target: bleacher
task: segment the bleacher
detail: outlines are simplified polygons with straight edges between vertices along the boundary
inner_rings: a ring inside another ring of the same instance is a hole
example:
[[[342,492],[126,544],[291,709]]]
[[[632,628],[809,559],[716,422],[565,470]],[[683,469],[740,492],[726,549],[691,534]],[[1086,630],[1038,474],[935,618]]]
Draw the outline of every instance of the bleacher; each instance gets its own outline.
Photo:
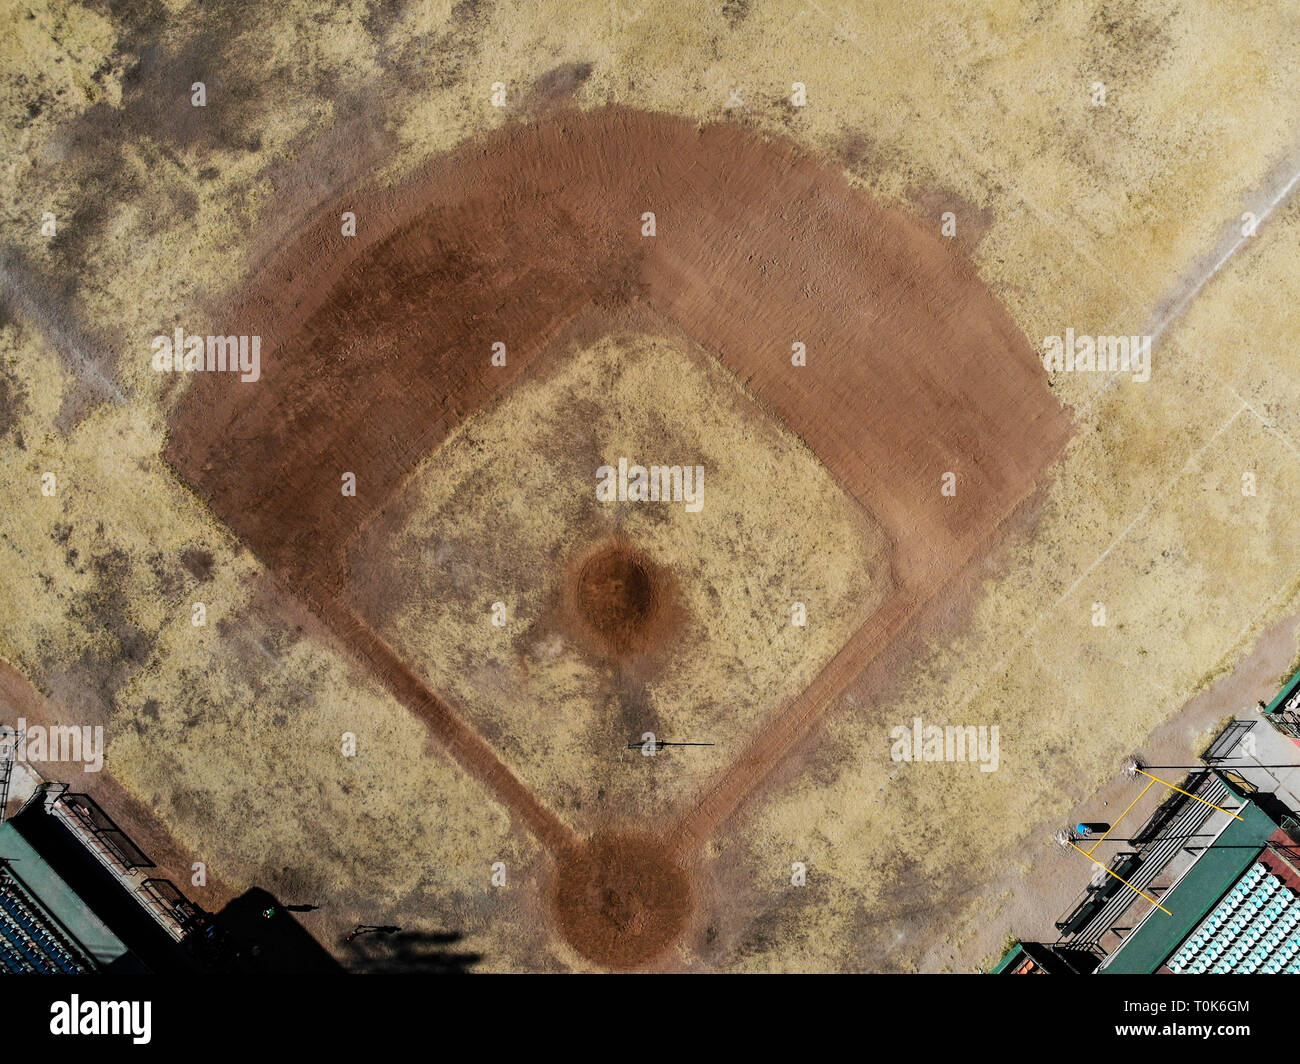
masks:
[[[1300,895],[1272,874],[1262,862],[1256,861],[1187,939],[1167,963],[1169,970],[1179,974],[1300,974]]]
[[[92,971],[93,967],[80,952],[52,923],[48,917],[11,877],[0,871],[0,963],[5,971],[26,974],[78,974]]]
[[[1064,939],[1072,934],[1069,944],[1076,948],[1097,943],[1107,934],[1121,915],[1133,902],[1133,889],[1146,890],[1165,870],[1171,860],[1206,823],[1215,810],[1208,804],[1221,805],[1231,796],[1229,790],[1216,775],[1207,775],[1197,779],[1189,788],[1203,800],[1188,799],[1177,802],[1160,811],[1135,837],[1142,848],[1136,856],[1121,855],[1113,869],[1128,881],[1129,886],[1109,877],[1090,897],[1095,899],[1090,906],[1081,906],[1070,920],[1057,925]]]

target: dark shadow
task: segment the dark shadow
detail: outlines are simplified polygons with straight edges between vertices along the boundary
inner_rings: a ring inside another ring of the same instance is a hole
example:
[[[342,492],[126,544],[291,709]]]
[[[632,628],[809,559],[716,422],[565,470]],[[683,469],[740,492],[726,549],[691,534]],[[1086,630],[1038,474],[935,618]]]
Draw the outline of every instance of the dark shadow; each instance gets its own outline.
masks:
[[[348,966],[351,971],[369,974],[417,973],[430,974],[465,974],[483,958],[480,954],[449,949],[465,937],[459,932],[399,932],[386,935],[370,934],[360,935],[345,945],[352,955]]]
[[[1265,813],[1276,824],[1282,825],[1284,818],[1295,815],[1274,793],[1260,791],[1250,797],[1259,809]]]
[[[218,913],[203,916],[185,941],[188,950],[210,971],[230,974],[275,974],[342,973],[344,969],[284,907],[272,894],[259,888],[253,888],[231,902]]]

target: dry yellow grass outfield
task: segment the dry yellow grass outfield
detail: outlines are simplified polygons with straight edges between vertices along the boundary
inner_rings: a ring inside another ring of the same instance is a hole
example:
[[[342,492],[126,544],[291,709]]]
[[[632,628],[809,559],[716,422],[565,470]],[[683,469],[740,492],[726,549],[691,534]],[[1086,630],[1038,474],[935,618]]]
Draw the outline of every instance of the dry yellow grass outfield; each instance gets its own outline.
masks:
[[[434,689],[449,696],[537,795],[583,832],[613,816],[633,814],[649,823],[666,817],[730,761],[759,724],[802,690],[890,591],[887,542],[878,527],[835,483],[804,445],[764,412],[719,363],[683,341],[625,332],[570,354],[550,376],[526,382],[489,410],[469,419],[426,460],[353,556],[353,583],[375,590],[364,614]],[[581,553],[620,534],[674,575],[686,621],[656,668],[622,674],[614,664],[583,649],[558,620],[563,579]],[[630,463],[703,466],[702,509],[689,513],[683,503],[597,503],[595,470],[624,458]],[[717,744],[647,759],[624,747],[649,729],[664,739]],[[500,600],[507,608],[507,626],[493,627],[490,606]],[[800,600],[807,607],[807,627],[792,625],[791,605]]]
[[[52,124],[81,112],[88,104],[103,101],[115,106],[121,104],[121,70],[105,59],[111,54],[116,34],[109,18],[75,3],[56,2],[34,6],[8,5],[0,15],[0,106],[6,119],[0,134],[0,146],[10,178],[23,164],[22,154],[33,146],[32,130],[48,131]]]
[[[1168,0],[1117,13],[1101,2],[1040,9],[1035,3],[995,3],[969,13],[945,3],[756,3],[730,23],[711,5],[504,3],[486,8],[429,0],[367,19],[366,4],[332,5],[327,18],[305,1],[243,14],[240,33],[213,46],[226,62],[224,81],[266,88],[266,99],[248,123],[260,146],[252,152],[199,138],[163,152],[150,141],[120,144],[132,194],[108,196],[80,296],[90,319],[115,323],[125,377],[147,390],[158,386],[143,357],[149,337],[174,325],[190,303],[233,282],[243,267],[239,250],[257,242],[276,181],[267,167],[300,153],[305,139],[348,120],[357,97],[377,108],[359,128],[384,140],[374,165],[388,178],[525,108],[536,78],[564,64],[593,64],[573,100],[582,107],[613,101],[716,119],[732,117],[843,157],[855,178],[895,202],[920,201],[927,216],[954,209],[962,235],[991,226],[980,249],[981,266],[1033,338],[1060,330],[1064,320],[1087,332],[1132,331],[1169,284],[1210,244],[1273,163],[1290,153],[1290,103],[1300,91],[1300,66],[1288,50],[1296,25],[1288,12],[1228,5],[1179,6]],[[13,125],[23,120],[30,81],[51,92],[107,66],[92,97],[111,103],[120,99],[123,58],[100,20],[71,7],[66,18],[42,13],[35,26],[57,23],[59,46],[18,12],[2,101]],[[44,262],[49,252],[39,232],[39,210],[54,209],[65,219],[83,205],[74,168],[53,166],[68,149],[50,121],[86,105],[60,98],[59,106],[23,125],[6,205],[7,237]],[[313,172],[337,167],[365,138],[350,136],[313,163]],[[180,3],[170,38],[175,48],[204,21]],[[787,100],[792,82],[807,84],[809,104],[796,111]],[[1099,79],[1109,87],[1106,108],[1091,107],[1091,85]],[[1094,380],[1064,382],[1067,401],[1092,390]],[[492,108],[488,98],[495,82],[506,84],[508,107]],[[208,106],[214,117],[235,102],[215,90]],[[725,108],[731,89],[741,88],[745,110]],[[287,60],[277,77],[267,55]]]
[[[149,337],[197,318],[197,301],[240,277],[244,250],[274,224],[272,167],[300,157],[362,98],[374,109],[360,127],[383,135],[376,165],[395,177],[432,152],[509,117],[486,103],[491,82],[504,81],[517,108],[538,76],[563,63],[593,63],[576,103],[621,102],[722,119],[729,90],[741,87],[748,109],[733,117],[842,155],[855,178],[894,203],[919,200],[927,218],[953,208],[963,236],[983,229],[976,261],[1028,334],[1134,331],[1243,208],[1242,198],[1289,152],[1300,79],[1294,13],[1264,5],[1143,3],[1135,15],[1101,2],[1051,6],[995,2],[974,13],[950,4],[755,4],[733,27],[709,4],[526,4],[519,0],[453,18],[450,2],[408,5],[366,27],[364,4],[335,5],[324,22],[307,3],[247,12],[234,39],[225,24],[207,42],[234,84],[266,90],[247,120],[260,146],[98,134],[97,151],[120,150],[116,185],[70,147],[64,122],[95,102],[117,107],[127,64],[102,16],[63,3],[13,11],[0,56],[5,240],[54,283],[75,282],[75,315],[106,340],[133,405],[98,412],[66,437],[52,426],[67,384],[50,349],[5,330],[4,376],[20,399],[2,449],[0,650],[48,692],[70,695],[107,670],[121,643],[102,623],[103,591],[82,568],[93,553],[125,555],[109,570],[120,607],[113,631],[157,633],[188,620],[148,565],[152,553],[174,575],[181,544],[200,543],[217,555],[214,583],[232,595],[248,575],[226,538],[159,470],[158,380],[146,370]],[[1294,212],[1267,225],[1158,347],[1151,384],[1117,383],[1090,407],[1100,379],[1064,376],[1054,386],[1087,419],[1048,498],[1042,530],[990,585],[963,638],[931,651],[900,700],[833,717],[815,773],[763,808],[728,854],[747,853],[730,897],[763,913],[717,963],[747,967],[873,965],[962,925],[958,897],[993,866],[958,828],[957,810],[981,816],[981,845],[994,853],[1016,847],[1027,813],[1046,819],[1113,770],[1114,760],[1293,602],[1291,449],[1238,396],[1295,442],[1295,335]],[[214,720],[203,741],[211,801],[172,804],[172,827],[197,846],[222,846],[223,875],[267,864],[280,840],[260,827],[286,816],[275,774],[303,770],[262,757],[235,763],[217,741],[230,724]],[[1004,723],[1004,769],[973,781],[961,766],[933,771],[958,788],[948,793],[901,775],[886,786],[885,727],[919,710],[927,719]],[[178,637],[157,641],[183,658],[124,666],[105,693],[125,724],[152,698],[167,706],[203,702],[243,721],[252,710],[223,678],[197,673]],[[338,681],[327,648],[281,663],[239,656],[209,627],[212,658],[237,661],[242,683],[330,702]],[[109,757],[145,798],[177,755],[123,733]],[[476,801],[440,816],[429,842],[455,854],[485,823]],[[350,850],[298,849],[295,873],[330,884],[350,875]],[[499,910],[489,933],[494,964],[524,964],[536,939],[516,940]],[[204,24],[197,6],[174,5],[164,51]],[[416,830],[399,787],[368,811]],[[41,469],[60,469],[68,489],[52,506],[33,492]],[[410,888],[413,873],[390,864],[371,890],[387,898]],[[814,872],[807,895],[787,894],[788,863],[802,855]],[[1250,510],[1232,493],[1246,462],[1264,474]],[[459,786],[451,763],[430,757],[419,764],[437,790]],[[352,808],[333,781],[317,799],[345,824]],[[65,240],[49,244],[38,234],[41,210],[57,210]],[[312,175],[358,151],[353,137],[311,163]],[[392,755],[408,748],[396,717],[378,730]],[[1105,596],[1114,627],[1091,629],[1085,610]],[[794,113],[784,102],[792,80],[808,84],[809,107]],[[1088,106],[1092,81],[1108,83],[1107,108]],[[28,119],[33,86],[55,100]],[[405,827],[390,840],[395,854],[417,846]],[[232,99],[215,93],[208,106],[214,125]],[[1128,537],[1089,572],[1097,557],[1141,515]],[[861,763],[835,764],[842,749],[861,750]],[[72,223],[90,195],[99,214]],[[213,812],[247,810],[238,828]],[[73,526],[66,544],[53,539],[58,522]],[[267,53],[292,60],[278,74]]]

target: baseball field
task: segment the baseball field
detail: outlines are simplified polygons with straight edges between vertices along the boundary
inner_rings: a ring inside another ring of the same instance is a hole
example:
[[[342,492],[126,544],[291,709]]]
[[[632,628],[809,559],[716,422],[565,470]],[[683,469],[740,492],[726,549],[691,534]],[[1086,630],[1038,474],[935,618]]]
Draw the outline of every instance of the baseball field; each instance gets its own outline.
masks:
[[[323,905],[310,927],[345,963],[358,957],[341,933],[358,922],[453,932],[476,970],[908,970],[979,965],[1015,902],[999,883],[1051,845],[1050,828],[1210,681],[1247,659],[1264,630],[1300,613],[1300,421],[1295,349],[1299,59],[1294,15],[1227,6],[949,5],[540,5],[441,3],[258,7],[171,4],[124,15],[63,3],[20,7],[9,18],[1,105],[8,156],[0,343],[0,715],[105,726],[106,770],[84,783],[171,860],[179,884],[197,860],[212,874],[188,893],[208,908],[252,885]],[[996,757],[899,758],[896,734],[923,725],[997,732]],[[1064,336],[1149,350],[1148,367],[1044,364],[1044,350]],[[258,337],[257,374],[208,369],[223,337]],[[189,372],[157,369],[156,336],[210,341]]]

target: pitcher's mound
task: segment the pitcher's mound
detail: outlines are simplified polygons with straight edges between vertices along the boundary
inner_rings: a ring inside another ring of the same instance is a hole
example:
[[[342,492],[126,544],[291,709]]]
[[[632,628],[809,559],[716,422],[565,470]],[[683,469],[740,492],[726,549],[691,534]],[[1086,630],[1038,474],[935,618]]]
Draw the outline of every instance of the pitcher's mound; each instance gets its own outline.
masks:
[[[628,544],[614,543],[586,556],[573,566],[569,574],[566,598],[570,619],[600,650],[614,658],[625,659],[659,649],[667,643],[677,626],[677,608],[675,586],[671,573]]]

